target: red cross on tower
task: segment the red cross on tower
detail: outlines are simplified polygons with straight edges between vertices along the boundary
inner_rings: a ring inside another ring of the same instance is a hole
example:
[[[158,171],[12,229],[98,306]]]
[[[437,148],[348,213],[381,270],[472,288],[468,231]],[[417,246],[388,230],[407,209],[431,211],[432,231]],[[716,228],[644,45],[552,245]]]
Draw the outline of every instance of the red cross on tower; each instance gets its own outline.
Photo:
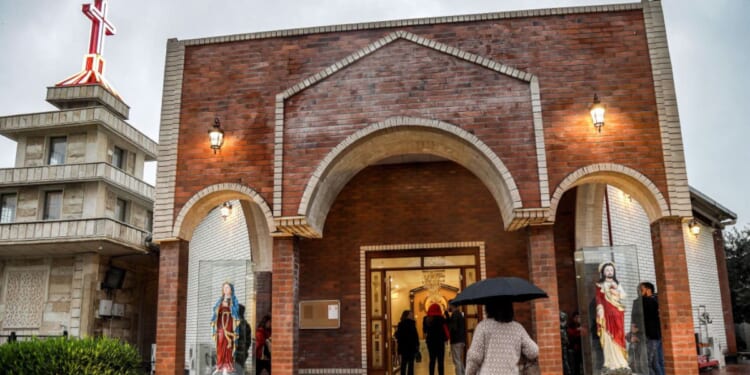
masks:
[[[82,71],[64,80],[57,83],[56,86],[72,86],[92,84],[100,84],[116,96],[119,96],[116,92],[107,82],[103,76],[105,61],[101,55],[103,48],[104,36],[115,35],[115,27],[111,24],[107,18],[107,0],[94,0],[94,4],[82,4],[82,11],[92,22],[90,34],[89,50],[87,55],[84,56],[83,69]]]
[[[105,34],[108,36],[114,35],[116,31],[114,26],[106,19],[107,13],[107,0],[95,0],[93,7],[89,4],[82,4],[82,12],[92,21],[90,35],[89,54],[96,54],[101,55]]]

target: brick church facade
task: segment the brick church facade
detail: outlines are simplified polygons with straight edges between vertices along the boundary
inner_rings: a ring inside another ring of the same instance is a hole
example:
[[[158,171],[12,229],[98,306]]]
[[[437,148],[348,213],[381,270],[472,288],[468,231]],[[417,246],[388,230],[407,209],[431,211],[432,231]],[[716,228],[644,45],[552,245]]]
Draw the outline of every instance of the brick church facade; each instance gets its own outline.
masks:
[[[669,375],[697,373],[693,322],[685,239],[686,223],[693,217],[669,55],[660,1],[631,4],[537,10],[333,26],[168,42],[154,216],[154,239],[161,245],[157,337],[157,374],[181,374],[184,368],[188,266],[193,230],[211,210],[229,200],[240,200],[247,224],[256,291],[255,316],[273,313],[273,371],[277,374],[318,373],[389,373],[388,332],[378,311],[377,278],[388,274],[377,270],[375,259],[418,258],[445,257],[470,255],[476,262],[459,267],[462,281],[499,276],[525,277],[549,293],[549,298],[517,305],[517,317],[540,346],[540,366],[544,374],[563,374],[558,313],[578,307],[574,253],[579,248],[603,246],[602,204],[607,184],[619,188],[642,206],[650,224],[654,276],[659,289],[666,364]],[[302,329],[300,301],[335,300],[339,302],[339,327],[331,330]],[[226,139],[217,154],[210,151],[206,132],[218,117]],[[595,93],[606,106],[606,124],[598,132],[588,113]]]

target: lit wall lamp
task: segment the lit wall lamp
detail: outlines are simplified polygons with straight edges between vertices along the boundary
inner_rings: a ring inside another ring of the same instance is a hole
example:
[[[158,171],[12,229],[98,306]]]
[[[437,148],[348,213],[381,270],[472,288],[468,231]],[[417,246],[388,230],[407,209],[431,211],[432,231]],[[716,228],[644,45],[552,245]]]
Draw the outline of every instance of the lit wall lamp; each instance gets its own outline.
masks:
[[[210,146],[214,153],[215,154],[222,147],[224,139],[224,132],[221,128],[219,117],[215,117],[213,126],[208,132],[209,136]]]
[[[229,202],[225,202],[221,205],[220,210],[220,214],[223,220],[227,220],[225,219],[231,214],[232,206]]]
[[[601,129],[604,125],[605,106],[601,103],[599,99],[597,93],[594,96],[593,102],[590,108],[590,112],[592,119],[594,125],[599,133],[601,132]]]
[[[701,228],[698,222],[694,219],[693,219],[688,222],[688,227],[690,231],[694,236],[698,236],[700,234]]]

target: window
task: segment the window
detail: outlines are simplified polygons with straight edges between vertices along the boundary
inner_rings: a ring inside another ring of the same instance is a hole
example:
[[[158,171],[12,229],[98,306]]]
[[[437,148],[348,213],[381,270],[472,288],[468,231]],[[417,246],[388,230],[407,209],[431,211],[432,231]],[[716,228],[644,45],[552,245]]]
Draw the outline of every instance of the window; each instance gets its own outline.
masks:
[[[0,195],[0,223],[10,223],[14,221],[15,217],[17,202],[17,193],[9,193]]]
[[[50,143],[48,159],[48,165],[57,165],[64,164],[65,162],[66,155],[67,137],[50,137]]]
[[[62,206],[62,198],[63,196],[62,191],[45,191],[45,197],[43,217],[44,220],[58,220],[61,218]]]
[[[153,232],[153,212],[151,211],[147,211],[146,216],[145,225],[145,229],[149,232]]]
[[[112,160],[112,164],[116,167],[122,170],[125,164],[125,158],[126,154],[124,150],[120,148],[115,146],[113,152]]]
[[[126,222],[126,217],[127,203],[124,199],[117,198],[114,215],[116,219],[122,222]]]

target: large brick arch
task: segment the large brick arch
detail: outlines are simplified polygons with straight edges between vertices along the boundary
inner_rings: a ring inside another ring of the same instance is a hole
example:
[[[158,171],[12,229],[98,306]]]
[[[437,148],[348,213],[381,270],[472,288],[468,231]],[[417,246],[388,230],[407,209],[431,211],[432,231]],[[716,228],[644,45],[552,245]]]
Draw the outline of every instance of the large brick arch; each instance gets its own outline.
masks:
[[[307,218],[309,224],[316,232],[322,235],[326,217],[337,195],[350,179],[364,168],[381,160],[394,156],[414,154],[430,154],[451,160],[463,166],[475,174],[484,184],[493,196],[499,208],[506,229],[512,223],[515,209],[523,208],[523,204],[516,184],[511,174],[497,155],[486,145],[474,135],[454,125],[442,121],[405,117],[395,117],[369,126],[351,135],[333,149],[320,163],[306,185],[297,214]]]
[[[622,165],[611,163],[599,163],[580,168],[567,176],[558,186],[552,196],[549,217],[554,219],[557,207],[564,193],[574,187],[591,184],[609,184],[629,194],[641,204],[649,219],[652,223],[661,218],[670,215],[670,209],[665,198],[653,182],[644,175],[633,169]]]
[[[239,200],[244,215],[251,244],[251,253],[256,271],[270,271],[272,258],[272,241],[270,236],[276,229],[270,207],[259,194],[249,187],[234,183],[223,183],[209,186],[201,190],[190,198],[186,204],[182,207],[176,219],[172,234],[173,238],[179,238],[190,241],[196,227],[211,210],[225,202],[233,200]]]

